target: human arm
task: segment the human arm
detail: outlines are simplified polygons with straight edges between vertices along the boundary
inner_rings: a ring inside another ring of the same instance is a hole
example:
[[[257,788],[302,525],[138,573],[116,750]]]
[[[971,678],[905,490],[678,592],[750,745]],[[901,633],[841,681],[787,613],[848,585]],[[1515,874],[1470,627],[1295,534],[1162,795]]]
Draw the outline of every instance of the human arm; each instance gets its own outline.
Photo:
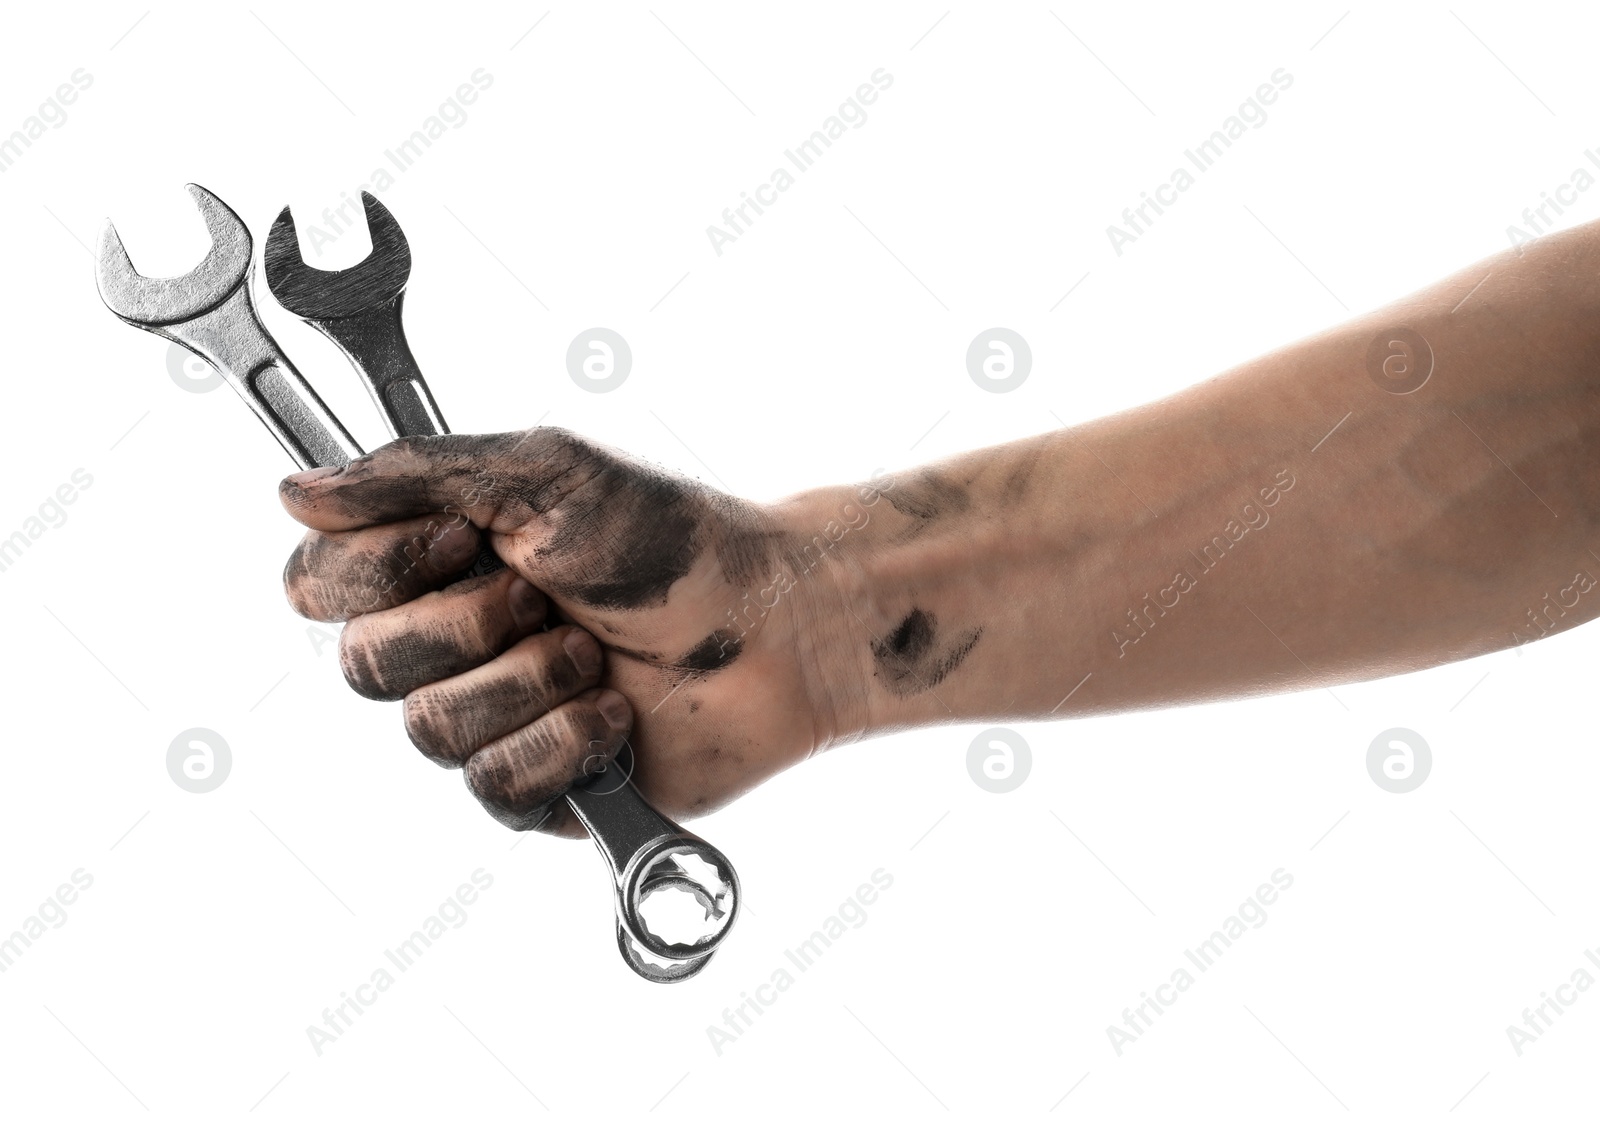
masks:
[[[316,618],[356,618],[342,641],[347,676],[369,696],[405,697],[408,729],[427,755],[465,767],[473,790],[507,824],[576,832],[551,799],[630,734],[642,789],[669,815],[703,814],[814,752],[889,730],[945,721],[1062,717],[1278,691],[1376,677],[1479,654],[1589,619],[1598,611],[1588,572],[1597,470],[1600,232],[1583,227],[1463,271],[1416,295],[1145,407],[862,484],[823,488],[770,504],[738,500],[557,430],[396,442],[342,471],[284,483],[287,509],[313,529],[286,572],[292,602]],[[1401,395],[1368,365],[1404,325],[1427,341],[1435,371],[1422,387]],[[484,531],[515,571],[440,593]],[[561,624],[552,640],[531,616],[512,624],[506,598],[531,584],[547,595]],[[605,646],[604,666],[584,673],[560,663],[558,642],[580,628]],[[625,699],[619,728],[602,721],[598,684]],[[418,530],[449,518],[446,533],[417,547]]]

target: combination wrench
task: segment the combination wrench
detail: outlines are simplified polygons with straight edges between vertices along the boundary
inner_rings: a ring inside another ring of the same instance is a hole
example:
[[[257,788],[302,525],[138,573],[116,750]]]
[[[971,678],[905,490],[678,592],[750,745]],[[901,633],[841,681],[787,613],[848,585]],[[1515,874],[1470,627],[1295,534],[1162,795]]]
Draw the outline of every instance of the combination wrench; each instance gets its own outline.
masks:
[[[213,242],[201,264],[184,277],[167,279],[142,277],[134,269],[112,223],[106,222],[97,257],[97,283],[105,305],[123,321],[181,344],[216,367],[302,468],[344,465],[363,452],[299,374],[260,322],[251,293],[253,243],[246,225],[215,194],[189,184]],[[733,866],[719,850],[654,810],[631,782],[632,752],[627,742],[608,766],[564,796],[607,862],[614,885],[619,950],[630,967],[647,980],[674,983],[704,969],[736,919],[741,891]],[[395,437],[449,432],[405,339],[400,310],[410,269],[410,250],[395,219],[371,194],[362,192],[374,251],[352,269],[325,272],[304,265],[288,207],[274,224],[265,251],[269,287],[284,306],[332,339],[351,361]],[[685,940],[653,928],[646,904],[674,892],[689,895],[704,911],[702,931]],[[492,571],[502,565],[486,547],[473,572]]]

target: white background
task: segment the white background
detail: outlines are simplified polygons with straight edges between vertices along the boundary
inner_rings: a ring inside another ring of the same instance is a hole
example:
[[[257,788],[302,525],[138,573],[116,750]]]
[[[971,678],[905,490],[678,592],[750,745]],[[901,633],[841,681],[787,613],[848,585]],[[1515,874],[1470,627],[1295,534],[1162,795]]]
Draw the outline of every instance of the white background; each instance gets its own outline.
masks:
[[[207,244],[183,183],[205,183],[263,236],[285,202],[307,223],[350,192],[480,66],[493,86],[385,193],[416,256],[407,309],[412,346],[457,431],[563,424],[751,497],[770,497],[1050,429],[1153,398],[1401,295],[1507,245],[1506,229],[1600,145],[1593,99],[1593,11],[1466,1],[1457,7],[944,5],[512,6],[34,6],[6,15],[0,134],[18,126],[80,66],[94,83],[0,178],[7,402],[0,538],[81,467],[94,483],[0,580],[8,729],[0,818],[0,936],[81,868],[94,884],[0,979],[0,1112],[12,1117],[542,1116],[943,1116],[1169,1117],[1201,1110],[1247,1118],[1568,1116],[1593,1101],[1600,994],[1588,993],[1519,1058],[1505,1031],[1600,948],[1592,675],[1596,630],[1404,678],[1244,703],[1021,728],[1034,762],[1019,790],[996,796],[968,778],[969,727],[934,728],[845,749],[786,775],[696,827],[738,865],[750,908],[709,970],[680,987],[646,985],[616,955],[607,881],[591,845],[509,834],[405,741],[395,708],[358,699],[281,596],[280,570],[299,534],[274,497],[288,461],[230,391],[186,392],[168,376],[166,343],[120,324],[96,299],[88,250],[110,214],[142,272],[171,276],[192,267]],[[854,129],[719,258],[704,232],[879,67],[895,79]],[[1153,229],[1118,257],[1104,231],[1280,67],[1294,84]],[[1294,887],[1136,1043],[1116,1054],[1106,1032],[1279,867]],[[306,1032],[479,867],[495,881],[455,928],[318,1057]],[[707,1033],[880,867],[894,886],[720,1056]],[[264,320],[366,446],[382,431],[343,359],[258,289]],[[996,324],[1027,337],[1035,368],[1015,393],[984,393],[964,370],[967,343]],[[635,367],[615,393],[586,393],[565,372],[567,343],[596,324],[628,338]],[[1368,743],[1398,725],[1432,745],[1433,772],[1414,793],[1391,795],[1367,776]],[[215,792],[192,795],[167,776],[168,744],[196,725],[226,738],[233,770]],[[358,232],[308,259],[339,268],[367,251]],[[1600,218],[1594,189],[1561,222]]]

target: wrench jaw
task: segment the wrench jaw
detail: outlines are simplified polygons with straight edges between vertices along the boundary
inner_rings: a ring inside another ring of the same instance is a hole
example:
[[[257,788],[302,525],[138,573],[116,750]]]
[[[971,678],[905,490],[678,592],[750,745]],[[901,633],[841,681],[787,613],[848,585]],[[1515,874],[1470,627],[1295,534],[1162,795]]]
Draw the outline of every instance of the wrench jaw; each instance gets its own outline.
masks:
[[[101,234],[96,271],[97,287],[108,308],[127,323],[149,330],[199,317],[224,302],[248,278],[252,257],[253,243],[247,227],[233,210],[205,188],[193,183],[187,185],[213,241],[202,262],[186,275],[175,278],[149,278],[136,272],[118,233],[108,218]]]
[[[357,265],[341,270],[320,270],[306,264],[301,254],[291,208],[285,207],[274,222],[265,244],[264,261],[268,286],[280,304],[333,341],[347,357],[368,390],[392,437],[441,434],[449,431],[406,340],[401,311],[411,266],[410,248],[396,219],[370,192],[362,192],[373,250]]]
[[[369,192],[361,192],[373,249],[360,263],[342,270],[321,270],[308,265],[302,257],[291,209],[286,206],[274,221],[264,246],[264,267],[269,289],[284,308],[304,319],[323,321],[359,316],[402,295],[410,276],[411,258],[408,242],[392,214]]]

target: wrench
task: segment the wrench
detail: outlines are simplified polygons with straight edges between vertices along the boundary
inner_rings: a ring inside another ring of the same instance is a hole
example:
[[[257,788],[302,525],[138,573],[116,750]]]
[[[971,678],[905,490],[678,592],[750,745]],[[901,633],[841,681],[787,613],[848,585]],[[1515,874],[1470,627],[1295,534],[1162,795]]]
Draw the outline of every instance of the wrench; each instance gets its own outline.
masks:
[[[631,748],[627,745],[610,765],[600,764],[596,777],[567,793],[567,803],[591,835],[613,873],[619,949],[630,966],[643,977],[660,982],[680,981],[700,971],[731,928],[738,906],[739,884],[731,864],[716,848],[654,810],[629,780],[633,770]],[[333,271],[313,269],[302,259],[291,209],[285,206],[273,224],[264,246],[264,267],[269,288],[280,304],[332,340],[351,362],[395,437],[441,434],[449,431],[406,340],[400,313],[412,262],[407,240],[390,211],[369,192],[361,192],[373,250],[351,268]],[[652,895],[679,891],[693,897],[704,911],[705,933],[682,943],[653,932],[642,907]],[[486,543],[472,573],[489,572],[504,566]]]
[[[369,192],[361,192],[372,244],[369,255],[353,267],[332,271],[314,269],[303,262],[291,210],[286,206],[271,227],[264,248],[264,269],[269,289],[280,304],[330,338],[346,355],[372,397],[393,437],[449,432],[406,340],[400,312],[411,267],[410,248],[399,226],[386,207]]]
[[[409,246],[399,226],[385,206],[369,192],[361,192],[372,244],[371,253],[355,266],[335,271],[316,270],[303,263],[290,207],[285,207],[271,227],[264,248],[263,262],[269,288],[280,304],[332,340],[344,353],[371,396],[392,438],[449,432],[406,340],[401,313],[411,262]],[[485,539],[468,575],[482,575],[505,567]]]
[[[192,183],[187,185],[213,240],[207,255],[192,272],[177,278],[147,278],[135,272],[116,229],[108,220],[101,235],[96,276],[101,297],[111,311],[126,322],[184,346],[219,370],[301,468],[344,465],[363,452],[290,362],[260,322],[251,294],[252,239],[246,226],[228,206],[204,188]]]

